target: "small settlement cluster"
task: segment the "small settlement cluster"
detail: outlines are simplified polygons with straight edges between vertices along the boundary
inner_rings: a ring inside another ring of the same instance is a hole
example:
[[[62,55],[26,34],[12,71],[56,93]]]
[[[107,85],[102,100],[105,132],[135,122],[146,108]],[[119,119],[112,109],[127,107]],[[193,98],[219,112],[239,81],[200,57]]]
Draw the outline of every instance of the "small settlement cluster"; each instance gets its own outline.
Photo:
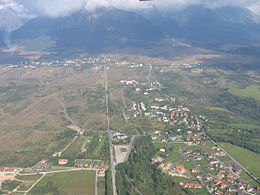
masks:
[[[132,97],[132,103],[128,109],[127,115],[130,121],[134,121],[140,117],[148,120],[159,121],[164,124],[168,128],[162,129],[156,129],[149,132],[154,144],[158,149],[158,151],[151,160],[151,163],[157,165],[162,172],[175,178],[179,183],[181,187],[196,191],[202,189],[206,190],[209,194],[235,194],[239,192],[250,194],[258,194],[260,189],[258,187],[254,188],[240,176],[245,172],[237,162],[206,134],[205,130],[209,119],[204,116],[193,114],[190,108],[179,103],[175,97],[168,97],[160,92],[162,85],[156,81],[144,81],[142,82],[134,80],[121,80],[120,83],[126,88],[132,90],[132,94],[135,94],[140,98]]]

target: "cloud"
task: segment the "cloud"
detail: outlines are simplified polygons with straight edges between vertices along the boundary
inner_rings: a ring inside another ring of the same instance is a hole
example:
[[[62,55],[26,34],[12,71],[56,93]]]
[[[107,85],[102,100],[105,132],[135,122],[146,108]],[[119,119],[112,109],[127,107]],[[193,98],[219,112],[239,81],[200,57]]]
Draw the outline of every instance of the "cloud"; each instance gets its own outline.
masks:
[[[228,5],[237,6],[241,7],[248,8],[255,13],[258,13],[260,16],[260,4],[259,0],[157,0],[146,2],[141,2],[138,0],[0,0],[0,8],[6,6],[15,7],[15,8],[19,7],[28,13],[32,14],[43,15],[52,17],[65,16],[82,9],[90,10],[94,10],[100,7],[114,7],[126,10],[137,10],[150,8],[153,4],[159,9],[165,11],[171,11],[180,10],[190,5],[201,4],[209,8],[213,8]]]
[[[11,0],[0,0],[0,9],[1,9],[9,7],[15,7],[13,8],[18,7],[20,6],[18,4]]]
[[[253,5],[248,6],[248,9],[252,11],[254,13],[259,16],[260,19],[260,1],[257,2],[252,4]]]

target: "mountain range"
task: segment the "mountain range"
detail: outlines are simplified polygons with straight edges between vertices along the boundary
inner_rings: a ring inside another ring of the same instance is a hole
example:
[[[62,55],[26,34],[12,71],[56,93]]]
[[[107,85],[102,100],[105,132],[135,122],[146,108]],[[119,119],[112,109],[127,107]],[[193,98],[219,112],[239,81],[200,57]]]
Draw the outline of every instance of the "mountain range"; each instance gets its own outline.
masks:
[[[4,46],[4,35],[6,31],[12,31],[12,38],[15,43],[22,43],[29,40],[31,45],[35,45],[39,44],[39,38],[44,38],[53,42],[46,50],[59,51],[64,51],[70,49],[83,49],[87,52],[94,52],[96,53],[131,47],[132,48],[147,48],[158,47],[165,43],[165,40],[169,40],[173,39],[183,41],[192,45],[209,48],[218,48],[219,46],[232,44],[241,45],[253,45],[260,42],[260,24],[256,15],[246,9],[229,6],[213,9],[209,9],[197,4],[197,6],[191,6],[180,12],[167,13],[163,13],[159,11],[154,7],[145,11],[133,12],[111,8],[101,8],[94,11],[90,11],[82,10],[69,16],[55,18],[45,17],[37,17],[22,24],[18,16],[11,10],[0,10],[0,36],[1,40],[0,45]]]

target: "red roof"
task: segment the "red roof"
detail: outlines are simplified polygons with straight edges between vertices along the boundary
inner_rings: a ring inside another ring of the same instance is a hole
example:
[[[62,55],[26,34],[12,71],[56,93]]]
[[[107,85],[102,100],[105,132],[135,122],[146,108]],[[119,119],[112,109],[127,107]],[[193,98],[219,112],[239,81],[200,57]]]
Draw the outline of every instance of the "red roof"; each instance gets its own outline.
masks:
[[[169,162],[165,162],[163,163],[164,167],[170,166],[172,164]]]
[[[101,169],[100,168],[99,173],[105,173],[106,170],[105,169]]]
[[[216,183],[221,182],[221,180],[217,178],[217,179],[212,180]]]
[[[175,165],[175,169],[178,171],[183,172],[185,171],[185,168],[181,166],[177,165],[176,167]]]
[[[58,163],[61,164],[67,164],[68,163],[68,159],[59,159]]]
[[[192,167],[191,172],[196,173],[194,172],[198,172],[198,169],[194,168],[193,169]]]
[[[223,194],[223,192],[219,190],[215,191],[215,194]]]
[[[233,178],[234,176],[234,174],[230,173],[229,174],[228,172],[227,177],[229,177]]]
[[[229,182],[233,183],[235,181],[233,179],[229,178],[225,179]]]

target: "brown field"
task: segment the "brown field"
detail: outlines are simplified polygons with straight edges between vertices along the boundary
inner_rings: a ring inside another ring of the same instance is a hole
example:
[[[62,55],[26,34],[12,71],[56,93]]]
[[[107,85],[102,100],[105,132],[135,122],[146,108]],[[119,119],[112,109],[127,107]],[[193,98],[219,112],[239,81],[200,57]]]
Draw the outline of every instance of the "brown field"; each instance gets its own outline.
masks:
[[[59,148],[69,142],[69,139],[56,141],[57,137],[60,133],[68,130],[67,126],[71,124],[64,112],[65,108],[71,120],[75,122],[78,126],[87,130],[95,130],[104,129],[106,123],[104,109],[104,88],[103,71],[87,69],[80,71],[67,67],[41,67],[36,69],[28,68],[0,68],[0,152],[0,165],[6,165],[26,166],[26,164],[32,164],[54,152],[49,148]],[[16,162],[12,161],[13,158],[19,158]]]

